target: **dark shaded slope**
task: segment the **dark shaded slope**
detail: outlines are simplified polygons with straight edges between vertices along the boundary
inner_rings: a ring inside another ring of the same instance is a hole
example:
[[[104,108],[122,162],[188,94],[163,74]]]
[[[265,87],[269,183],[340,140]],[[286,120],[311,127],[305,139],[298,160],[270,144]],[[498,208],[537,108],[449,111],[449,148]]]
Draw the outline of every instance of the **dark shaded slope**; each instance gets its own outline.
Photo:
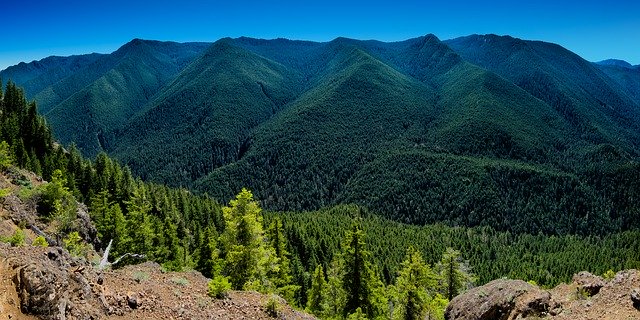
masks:
[[[228,39],[223,39],[212,45],[205,54],[190,65],[170,84],[164,89],[145,111],[135,118],[122,130],[117,132],[110,151],[131,166],[133,170],[146,179],[177,185],[186,185],[217,167],[236,161],[241,158],[251,142],[249,138],[252,129],[273,116],[286,104],[300,94],[302,80],[300,75],[282,65],[232,45]]]
[[[433,110],[434,91],[415,80],[401,74],[372,57],[357,47],[341,45],[342,49],[328,62],[323,73],[327,75],[317,86],[307,92],[274,119],[263,126],[255,133],[252,145],[243,160],[215,170],[210,176],[198,182],[199,189],[210,191],[221,197],[227,198],[244,185],[255,190],[270,208],[295,209],[319,207],[330,203],[352,174],[363,164],[374,158],[377,151],[410,143],[402,137],[414,126],[423,126],[428,123],[429,115]]]
[[[105,55],[93,53],[95,54],[80,55],[65,57],[52,56],[37,61],[33,61],[29,63],[21,63],[17,65],[9,67],[7,69],[0,71],[0,78],[6,81],[10,80],[23,88],[28,99],[32,99],[38,93],[47,87],[69,76],[88,65],[105,56]]]
[[[632,66],[624,61],[616,60],[608,60],[596,63],[597,68],[601,70],[611,78],[617,82],[636,103],[640,105],[640,68]]]
[[[85,155],[91,156],[102,150],[105,139],[104,135],[121,126],[143,106],[190,61],[201,52],[205,44],[180,44],[168,42],[147,41],[136,39],[124,46],[110,57],[115,63],[101,75],[80,91],[76,92],[49,111],[46,115],[60,140],[65,144],[75,142]]]
[[[570,215],[564,214],[569,208],[567,199],[590,198],[591,191],[579,189],[554,202],[546,197],[545,193],[567,190],[578,184],[575,176],[554,174],[515,162],[497,161],[494,157],[542,161],[563,141],[563,120],[554,110],[516,86],[494,74],[465,62],[434,38],[428,37],[409,43],[397,43],[390,49],[378,43],[338,39],[326,46],[335,54],[320,73],[326,75],[318,85],[304,94],[288,108],[256,131],[251,147],[243,159],[215,170],[207,177],[198,181],[195,187],[221,198],[228,198],[245,185],[256,192],[267,208],[282,210],[310,209],[338,203],[359,203],[396,220],[414,223],[441,221],[467,225],[490,224],[496,227],[521,231],[527,228],[553,233],[575,232],[587,211],[576,211]],[[501,198],[508,188],[504,183],[511,183],[523,192],[510,201]],[[399,72],[401,65],[413,65],[415,78]],[[454,156],[450,153],[488,156],[484,160]],[[543,223],[563,214],[562,222],[548,226]],[[524,214],[543,208],[546,214],[533,217]],[[590,219],[602,227],[600,215],[593,215]],[[386,56],[399,59],[381,62]],[[544,191],[528,193],[534,187]],[[398,58],[397,52],[405,52],[404,57]],[[559,179],[546,179],[558,175]]]
[[[581,139],[591,143],[610,143],[624,147],[626,150],[635,152],[640,141],[638,134],[638,106],[623,91],[618,88],[617,84],[590,63],[571,52],[557,45],[536,41],[525,41],[507,36],[502,37],[493,35],[475,35],[446,41],[446,43],[465,59],[484,68],[494,71],[555,108],[572,126],[581,135]]]

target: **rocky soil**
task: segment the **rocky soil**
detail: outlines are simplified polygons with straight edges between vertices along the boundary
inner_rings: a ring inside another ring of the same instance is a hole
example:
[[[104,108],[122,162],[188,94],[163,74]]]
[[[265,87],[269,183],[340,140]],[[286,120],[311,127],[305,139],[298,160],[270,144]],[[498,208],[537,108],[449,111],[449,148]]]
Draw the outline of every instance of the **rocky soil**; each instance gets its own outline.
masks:
[[[613,279],[607,280],[586,272],[576,273],[571,284],[562,284],[550,290],[545,290],[520,280],[513,280],[501,279],[492,281],[485,285],[474,288],[461,295],[454,298],[446,309],[445,318],[449,320],[499,320],[532,319],[585,320],[608,319],[615,320],[640,319],[640,272],[636,270],[625,270],[617,273]]]
[[[10,237],[19,226],[25,227],[25,245],[14,247],[6,243],[0,243],[0,320],[53,319],[57,320],[80,319],[302,319],[316,319],[311,316],[293,309],[282,299],[276,296],[272,297],[255,292],[230,292],[228,298],[221,300],[213,299],[206,294],[208,280],[198,272],[164,272],[159,265],[149,262],[113,270],[100,270],[96,267],[99,256],[94,252],[87,258],[73,257],[63,248],[52,246],[46,248],[30,246],[34,238],[43,230],[47,230],[47,225],[38,219],[34,204],[17,196],[21,187],[13,182],[17,180],[28,181],[34,186],[43,182],[30,173],[17,172],[18,178],[5,174],[0,174],[0,189],[10,189],[11,193],[0,200],[0,237]],[[89,242],[97,243],[95,232],[85,208],[81,204],[79,215],[82,237]],[[277,307],[276,314],[267,312],[266,304],[271,299],[275,299]],[[54,245],[57,239],[49,239]]]

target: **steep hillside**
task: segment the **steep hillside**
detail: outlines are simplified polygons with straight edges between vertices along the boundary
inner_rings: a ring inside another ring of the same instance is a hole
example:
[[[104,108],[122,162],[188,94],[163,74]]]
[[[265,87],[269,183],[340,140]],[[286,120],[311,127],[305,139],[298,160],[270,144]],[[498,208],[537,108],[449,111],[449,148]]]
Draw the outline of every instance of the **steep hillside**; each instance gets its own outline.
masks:
[[[215,43],[198,59],[190,65],[171,83],[162,91],[145,112],[132,119],[126,127],[117,132],[108,149],[114,155],[128,164],[145,179],[177,185],[186,185],[217,167],[234,162],[241,158],[248,147],[250,134],[253,129],[274,115],[298,95],[302,87],[300,74],[282,65],[230,44],[228,40],[224,39]]]
[[[41,91],[36,99],[43,102],[50,122],[64,144],[75,141],[87,156],[103,150],[130,166],[134,173],[146,180],[187,187],[226,202],[243,187],[250,187],[268,210],[307,210],[354,202],[392,219],[413,223],[446,222],[453,225],[492,225],[503,230],[526,232],[601,234],[640,226],[640,207],[633,200],[640,196],[634,177],[639,176],[640,110],[634,94],[636,68],[613,61],[597,66],[554,44],[490,35],[465,37],[442,42],[434,34],[398,42],[363,41],[341,38],[323,43],[282,39],[268,40],[246,38],[222,39],[204,49],[205,44],[181,44],[135,40]]]
[[[91,81],[88,85],[62,101],[45,114],[63,144],[75,142],[86,155],[92,156],[103,150],[104,135],[121,126],[143,106],[191,60],[204,48],[204,44],[182,44],[145,41],[136,39],[124,46],[113,54],[113,66],[101,73],[97,79]]]
[[[594,64],[606,74],[614,80],[624,89],[625,89],[627,94],[636,101],[636,103],[640,105],[640,69],[636,65],[635,67],[624,61],[618,60],[606,60]]]
[[[634,152],[639,145],[638,124],[639,106],[618,87],[616,83],[590,63],[571,52],[557,45],[538,41],[527,41],[507,36],[483,35],[474,35],[446,41],[447,44],[468,61],[495,72],[516,84],[534,96],[547,103],[560,113],[573,129],[580,133],[582,139],[592,143],[611,143],[624,146],[626,150]]]
[[[22,87],[25,91],[27,98],[32,99],[40,92],[49,86],[75,73],[99,59],[105,55],[92,53],[94,54],[81,55],[66,57],[51,56],[38,61],[34,61],[29,63],[21,63],[0,71],[0,79],[10,80]]]
[[[204,43],[183,43],[150,41],[135,39],[109,55],[91,55],[63,58],[49,58],[20,67],[20,65],[3,71],[3,77],[20,85],[26,86],[27,96],[37,100],[39,111],[45,114],[60,141],[66,145],[74,141],[86,155],[93,156],[103,149],[104,135],[119,127],[139,109],[149,101],[156,93],[209,45]]]

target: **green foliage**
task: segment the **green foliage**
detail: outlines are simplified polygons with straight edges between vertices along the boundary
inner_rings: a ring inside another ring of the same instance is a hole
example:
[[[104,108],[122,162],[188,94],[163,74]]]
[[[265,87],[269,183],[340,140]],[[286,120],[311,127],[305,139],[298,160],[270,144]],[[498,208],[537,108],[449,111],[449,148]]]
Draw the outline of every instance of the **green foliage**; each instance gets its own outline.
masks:
[[[342,281],[343,288],[346,295],[345,305],[343,313],[345,316],[355,312],[359,309],[371,318],[380,314],[379,309],[380,306],[376,304],[376,288],[381,285],[373,269],[370,254],[366,248],[364,239],[365,235],[364,231],[355,223],[346,235],[341,255],[342,262],[344,270]]]
[[[0,191],[0,199],[4,199],[6,197],[10,194],[11,194],[11,189],[9,188],[1,188]]]
[[[224,267],[222,273],[228,276],[234,289],[251,289],[262,291],[271,289],[270,281],[267,277],[268,272],[277,265],[274,249],[268,246],[264,238],[261,209],[249,190],[243,189],[236,197],[236,199],[230,201],[229,206],[222,208],[223,214],[226,222],[224,231],[220,237],[223,248]]]
[[[13,246],[24,246],[25,244],[25,240],[26,236],[23,229],[17,228],[19,229],[16,229],[11,237],[0,237],[0,242],[3,242],[11,244]]]
[[[72,255],[79,257],[86,257],[89,250],[89,246],[86,243],[85,244],[77,231],[73,231],[67,235],[67,236],[63,241],[64,248],[68,250]]]
[[[43,236],[39,236],[35,238],[32,243],[32,246],[40,247],[44,247],[45,248],[49,246],[49,244]]]
[[[187,286],[189,285],[189,281],[187,279],[180,277],[175,277],[171,278],[171,280],[172,282],[181,286]]]
[[[616,274],[613,270],[609,269],[603,273],[603,279],[607,281],[612,279],[614,278]]]
[[[135,271],[132,276],[133,280],[137,282],[137,283],[141,283],[149,279],[150,277],[149,273],[141,271]]]
[[[442,257],[442,260],[438,263],[437,268],[440,274],[440,279],[443,284],[443,294],[448,300],[452,299],[468,287],[473,284],[474,278],[469,271],[468,265],[462,261],[461,254],[460,252],[451,248],[447,248]]]
[[[4,171],[5,170],[9,168],[12,164],[13,162],[11,151],[9,146],[7,142],[5,141],[1,141],[0,144],[0,170]]]
[[[227,297],[229,289],[231,291],[231,283],[229,282],[229,278],[225,276],[218,275],[211,279],[208,283],[208,287],[207,292],[209,296],[218,299],[222,299]]]
[[[307,293],[308,298],[307,299],[306,311],[320,317],[324,315],[325,311],[327,308],[327,300],[330,299],[328,295],[328,290],[322,265],[317,265],[313,274],[312,279],[311,286]]]
[[[271,294],[265,305],[265,310],[268,315],[273,318],[277,318],[279,316],[281,307],[277,296]]]
[[[398,291],[400,304],[395,310],[401,319],[423,319],[429,310],[429,298],[435,294],[437,286],[437,277],[435,273],[424,261],[421,254],[412,247],[408,247],[407,258],[401,264],[402,268],[399,272],[396,282],[396,287]]]

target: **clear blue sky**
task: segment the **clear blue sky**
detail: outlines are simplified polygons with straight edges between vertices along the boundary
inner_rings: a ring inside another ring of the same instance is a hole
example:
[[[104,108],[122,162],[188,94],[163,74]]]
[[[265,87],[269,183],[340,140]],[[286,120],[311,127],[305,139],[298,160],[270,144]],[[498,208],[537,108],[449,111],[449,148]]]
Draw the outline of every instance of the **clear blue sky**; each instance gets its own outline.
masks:
[[[244,36],[263,38],[283,38],[325,41],[341,36],[358,39],[401,40],[431,33],[443,40],[476,33],[506,34],[525,39],[555,42],[592,61],[614,58],[623,59],[635,64],[640,64],[640,1],[630,0],[620,2],[584,0],[580,1],[542,0],[529,3],[522,1],[414,1],[390,1],[383,3],[372,1],[290,1],[200,1],[192,0],[172,1],[160,0],[138,3],[134,0],[90,1],[64,0],[44,1],[4,1],[0,6],[0,18],[3,28],[0,39],[0,70],[22,61],[26,62],[52,55],[66,55],[96,52],[108,53],[134,38],[180,41],[214,41],[220,38]]]

